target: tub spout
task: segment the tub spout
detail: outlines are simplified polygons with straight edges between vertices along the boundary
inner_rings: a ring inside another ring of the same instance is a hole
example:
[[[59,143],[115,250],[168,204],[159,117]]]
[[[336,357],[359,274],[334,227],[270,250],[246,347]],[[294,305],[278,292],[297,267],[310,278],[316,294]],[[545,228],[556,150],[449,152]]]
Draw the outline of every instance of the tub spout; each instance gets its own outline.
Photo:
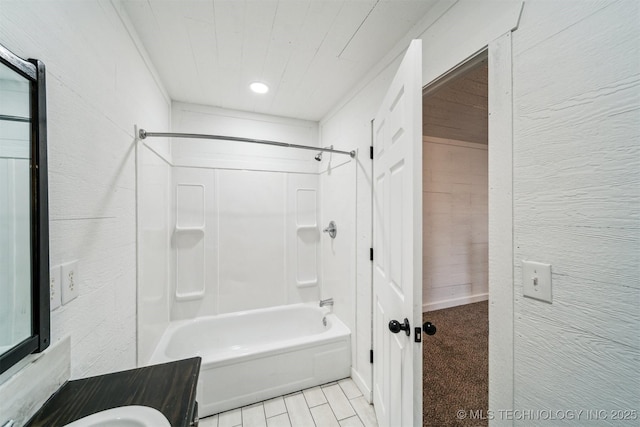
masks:
[[[334,305],[334,301],[333,298],[327,298],[329,299],[321,300],[320,299],[319,306],[321,307],[328,306],[332,306]]]

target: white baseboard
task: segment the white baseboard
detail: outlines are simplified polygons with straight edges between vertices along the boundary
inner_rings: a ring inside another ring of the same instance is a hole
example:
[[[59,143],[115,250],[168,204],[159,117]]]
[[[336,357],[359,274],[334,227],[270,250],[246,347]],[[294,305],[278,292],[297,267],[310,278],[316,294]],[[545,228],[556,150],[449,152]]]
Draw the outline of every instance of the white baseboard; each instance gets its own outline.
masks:
[[[488,293],[479,294],[452,299],[434,302],[423,304],[422,312],[425,312],[448,308],[472,303],[488,300]]]
[[[372,399],[372,391],[367,385],[359,373],[352,368],[351,369],[351,377],[362,393],[368,403],[372,404],[373,400]]]

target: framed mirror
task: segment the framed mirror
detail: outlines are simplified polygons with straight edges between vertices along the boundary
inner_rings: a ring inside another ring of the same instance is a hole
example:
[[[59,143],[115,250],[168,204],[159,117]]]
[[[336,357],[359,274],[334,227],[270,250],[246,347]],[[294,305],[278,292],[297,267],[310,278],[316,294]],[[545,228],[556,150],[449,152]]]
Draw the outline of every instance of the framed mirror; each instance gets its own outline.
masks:
[[[48,195],[46,128],[45,68],[43,63],[35,59],[23,60],[0,45],[0,375],[29,354],[41,351],[48,347],[50,339],[49,290]]]

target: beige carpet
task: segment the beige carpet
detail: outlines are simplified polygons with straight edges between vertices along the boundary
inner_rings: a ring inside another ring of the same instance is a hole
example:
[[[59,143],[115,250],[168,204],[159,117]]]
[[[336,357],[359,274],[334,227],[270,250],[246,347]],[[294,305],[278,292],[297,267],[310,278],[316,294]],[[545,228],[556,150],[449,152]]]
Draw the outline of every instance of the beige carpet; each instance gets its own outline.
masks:
[[[423,335],[424,352],[423,367],[424,400],[423,405],[423,425],[430,427],[463,426],[488,426],[487,420],[478,419],[478,415],[486,415],[488,403],[488,306],[487,301],[424,313],[422,322],[431,321],[437,328],[437,333],[432,336]]]

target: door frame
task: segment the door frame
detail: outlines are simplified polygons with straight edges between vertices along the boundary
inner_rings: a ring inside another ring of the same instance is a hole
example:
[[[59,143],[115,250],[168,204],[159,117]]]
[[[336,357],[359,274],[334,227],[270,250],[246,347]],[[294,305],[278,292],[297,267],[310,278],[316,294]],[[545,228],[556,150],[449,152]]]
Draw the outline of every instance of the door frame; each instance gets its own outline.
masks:
[[[512,31],[509,31],[488,44],[488,69],[489,137],[488,166],[489,200],[488,206],[489,224],[488,230],[489,272],[489,410],[496,412],[500,410],[514,410],[514,317],[514,277],[513,202],[513,91],[512,68]],[[506,419],[494,419],[490,425],[513,425]]]

